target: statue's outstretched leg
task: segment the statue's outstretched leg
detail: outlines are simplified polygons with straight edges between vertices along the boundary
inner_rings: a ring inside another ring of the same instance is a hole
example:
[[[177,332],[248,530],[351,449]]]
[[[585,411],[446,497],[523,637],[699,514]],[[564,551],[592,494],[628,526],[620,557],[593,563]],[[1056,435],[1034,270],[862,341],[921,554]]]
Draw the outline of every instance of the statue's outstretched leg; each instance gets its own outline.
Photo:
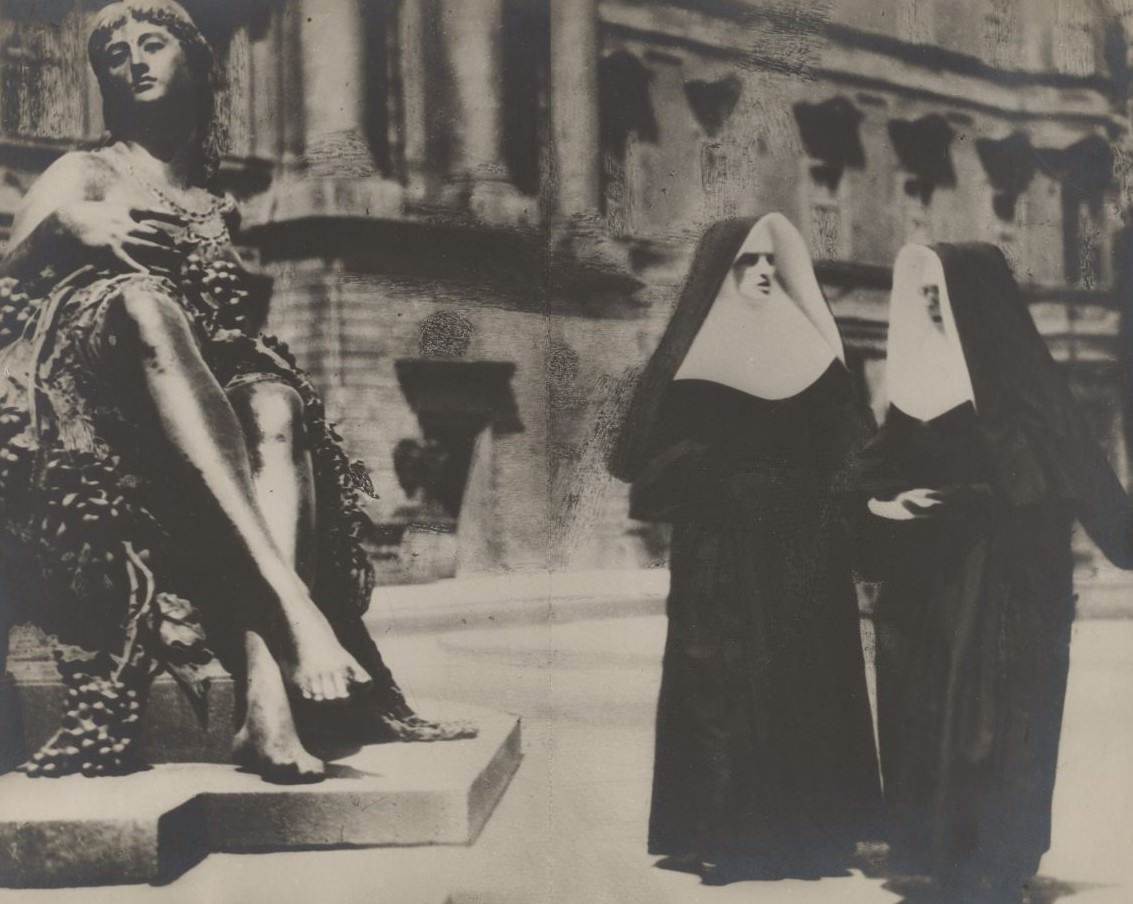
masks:
[[[279,549],[309,586],[319,563],[314,558],[317,542],[315,517],[316,505],[311,457],[302,414],[302,402],[298,393],[281,380],[267,378],[235,385],[227,393],[244,433],[259,504]],[[355,696],[349,704],[318,708],[304,714],[305,733],[315,741],[323,741],[329,749],[380,740],[442,740],[475,736],[475,729],[464,723],[439,723],[418,717],[407,703],[361,618],[340,616],[332,624],[341,645],[359,662],[373,680],[370,687]],[[258,673],[253,656],[267,652],[254,644],[248,648],[247,715],[237,739],[239,744],[260,729],[252,719],[258,710],[270,712],[282,706],[269,667]],[[294,738],[294,725],[289,708],[274,723],[274,743]]]
[[[137,416],[156,428],[157,438],[195,491],[200,492],[216,517],[220,536],[239,554],[265,592],[267,606],[250,601],[246,612],[240,613],[246,625],[254,626],[275,652],[283,676],[301,696],[311,700],[346,699],[354,683],[367,683],[365,670],[340,646],[327,620],[314,604],[305,584],[280,549],[259,506],[243,430],[226,395],[203,360],[186,317],[178,303],[150,281],[124,285],[107,310],[105,341],[111,342],[115,374],[126,404],[137,405]]]
[[[257,502],[281,555],[309,585],[312,576],[314,541],[314,493],[311,463],[301,432],[301,401],[297,393],[283,382],[269,379],[238,384],[226,392],[245,436]],[[326,775],[323,761],[307,752],[299,739],[286,689],[278,666],[261,635],[249,630],[244,639],[245,668],[241,723],[234,742],[233,760],[269,780],[283,783],[318,781]]]

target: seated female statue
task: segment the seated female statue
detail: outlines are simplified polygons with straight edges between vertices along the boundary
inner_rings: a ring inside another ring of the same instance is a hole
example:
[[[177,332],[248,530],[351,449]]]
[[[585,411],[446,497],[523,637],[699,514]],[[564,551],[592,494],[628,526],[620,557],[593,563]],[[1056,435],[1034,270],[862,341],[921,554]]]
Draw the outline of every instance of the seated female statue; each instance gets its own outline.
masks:
[[[14,224],[0,280],[0,555],[8,620],[32,620],[59,639],[56,654],[70,697],[61,728],[25,766],[28,775],[114,774],[138,767],[139,719],[151,677],[166,668],[192,693],[202,693],[201,666],[214,654],[237,675],[243,698],[233,760],[273,781],[318,781],[325,763],[307,750],[300,736],[359,741],[381,737],[429,739],[463,736],[470,729],[427,722],[413,713],[361,621],[374,581],[359,539],[368,524],[357,499],[370,482],[345,456],[316,392],[280,342],[255,332],[258,280],[245,270],[231,243],[235,203],[210,189],[217,162],[212,52],[184,9],[169,0],[126,0],[106,6],[95,19],[88,50],[102,93],[107,136],[98,149],[64,154],[30,189]]]

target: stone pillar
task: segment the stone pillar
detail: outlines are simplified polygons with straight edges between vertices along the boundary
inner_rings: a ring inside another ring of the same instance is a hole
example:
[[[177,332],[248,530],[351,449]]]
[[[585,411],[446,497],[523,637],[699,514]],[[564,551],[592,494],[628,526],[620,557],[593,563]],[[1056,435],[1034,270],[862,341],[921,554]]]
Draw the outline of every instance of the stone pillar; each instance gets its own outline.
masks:
[[[398,22],[401,53],[400,65],[404,130],[403,144],[408,187],[411,196],[423,196],[427,175],[427,140],[428,136],[427,113],[427,91],[424,54],[425,48],[426,12],[423,8],[423,0],[402,0]]]
[[[503,178],[504,171],[499,159],[500,95],[500,57],[499,38],[501,11],[501,0],[447,0],[443,6],[444,30],[451,65],[459,112],[458,156],[455,175],[467,177],[474,182],[486,179],[497,180]]]
[[[283,54],[281,21],[284,13],[279,7],[261,9],[257,14],[260,18],[252,25],[251,62],[252,152],[263,159],[281,159],[283,155],[283,142],[282,113],[279,94],[280,58]]]
[[[301,162],[304,150],[304,135],[305,105],[303,101],[303,85],[302,70],[303,52],[301,23],[303,14],[302,0],[289,0],[279,12],[279,46],[277,78],[277,86],[280,100],[279,151],[282,162],[289,171],[296,169]]]
[[[594,216],[598,209],[599,194],[598,73],[598,21],[597,0],[551,0],[551,108],[554,157],[558,180],[556,212],[565,217]]]
[[[599,58],[600,50],[598,0],[550,0],[550,81],[551,131],[556,179],[551,228],[554,281],[562,287],[573,285],[572,292],[594,295],[593,277],[606,282],[608,292],[619,296],[628,295],[643,285],[632,275],[628,247],[612,241],[608,221],[600,213]]]
[[[502,9],[501,0],[442,0],[442,18],[446,48],[452,73],[457,112],[456,133],[456,155],[450,177],[462,190],[467,190],[469,209],[480,218],[490,221],[510,222],[523,217],[522,209],[529,205],[510,183],[506,167],[501,159],[501,55],[500,40]]]
[[[365,32],[361,0],[301,0],[302,60],[305,133],[305,155],[311,172],[316,175],[337,176],[368,176],[374,173],[372,157],[364,132],[365,87]]]

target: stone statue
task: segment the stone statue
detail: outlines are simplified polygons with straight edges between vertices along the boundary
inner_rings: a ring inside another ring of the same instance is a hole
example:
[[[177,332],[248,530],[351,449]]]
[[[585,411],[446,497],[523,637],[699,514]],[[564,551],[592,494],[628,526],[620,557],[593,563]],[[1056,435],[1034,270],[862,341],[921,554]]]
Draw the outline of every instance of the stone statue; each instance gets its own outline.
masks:
[[[0,549],[6,622],[32,620],[58,639],[55,654],[70,695],[60,731],[22,768],[31,776],[120,774],[138,767],[138,725],[151,678],[165,668],[192,694],[201,694],[201,667],[216,655],[244,689],[233,759],[272,782],[318,781],[325,764],[304,747],[299,734],[354,741],[462,737],[473,729],[425,721],[412,712],[362,622],[374,577],[358,540],[369,524],[357,501],[369,480],[345,456],[316,391],[280,342],[255,332],[253,311],[263,309],[263,281],[246,272],[231,243],[236,205],[210,188],[217,161],[212,52],[184,9],[170,0],[124,0],[101,10],[89,38],[89,53],[103,96],[107,135],[100,148],[64,154],[30,190],[15,221],[0,280]]]

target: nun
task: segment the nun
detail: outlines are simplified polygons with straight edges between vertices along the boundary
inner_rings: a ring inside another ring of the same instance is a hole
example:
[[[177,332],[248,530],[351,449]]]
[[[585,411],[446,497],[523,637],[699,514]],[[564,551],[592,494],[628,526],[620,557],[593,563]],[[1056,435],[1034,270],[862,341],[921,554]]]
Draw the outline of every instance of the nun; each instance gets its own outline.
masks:
[[[1051,807],[1074,612],[1071,528],[1076,518],[1115,565],[1133,568],[1133,512],[1121,485],[1087,429],[1062,376],[1031,318],[1003,255],[990,244],[904,246],[894,265],[886,368],[889,403],[883,427],[859,456],[846,487],[857,517],[858,564],[864,576],[883,581],[876,605],[879,739],[893,871],[934,877],[944,900],[1018,902],[1050,843]]]
[[[841,540],[837,490],[846,463],[870,433],[869,417],[853,388],[838,331],[800,233],[776,212],[756,221],[725,221],[710,228],[699,245],[681,298],[659,346],[642,373],[611,462],[614,475],[630,483],[631,518],[671,523],[669,623],[658,709],[649,852],[664,857],[659,866],[700,873],[704,882],[843,875],[880,802],[879,782],[849,550]]]

